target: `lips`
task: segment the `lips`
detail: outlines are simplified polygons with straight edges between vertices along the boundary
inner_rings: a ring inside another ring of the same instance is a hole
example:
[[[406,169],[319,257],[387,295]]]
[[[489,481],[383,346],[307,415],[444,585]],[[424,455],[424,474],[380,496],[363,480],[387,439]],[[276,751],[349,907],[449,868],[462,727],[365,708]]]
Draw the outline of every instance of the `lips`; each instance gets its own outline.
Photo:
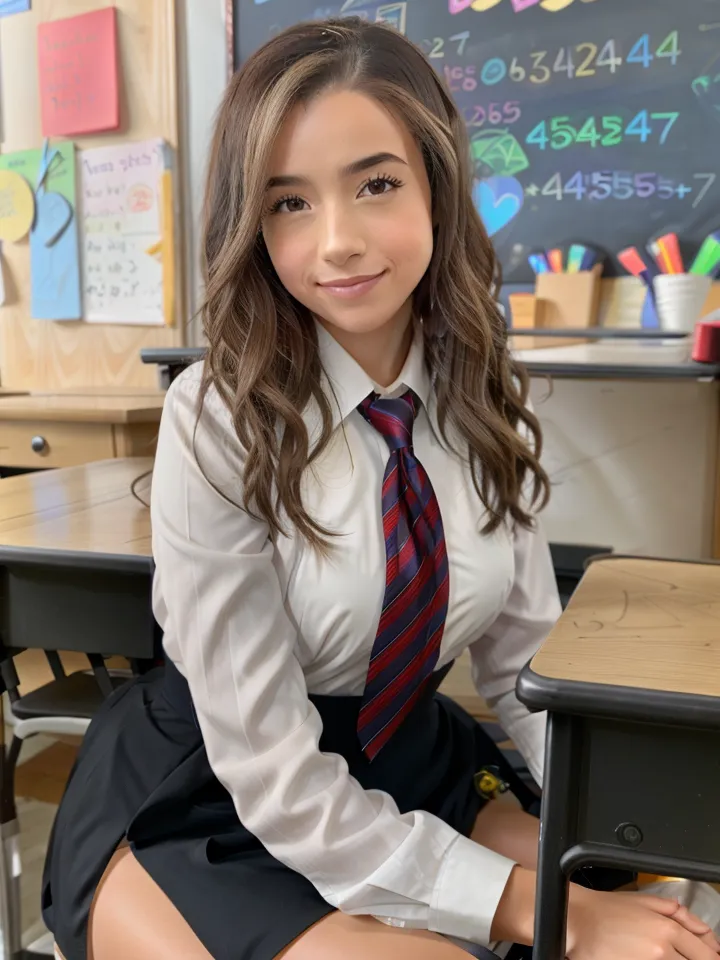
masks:
[[[361,296],[373,289],[378,282],[384,277],[386,271],[381,271],[380,273],[372,275],[360,275],[348,278],[339,278],[317,284],[326,292],[334,296],[346,299],[350,299]]]

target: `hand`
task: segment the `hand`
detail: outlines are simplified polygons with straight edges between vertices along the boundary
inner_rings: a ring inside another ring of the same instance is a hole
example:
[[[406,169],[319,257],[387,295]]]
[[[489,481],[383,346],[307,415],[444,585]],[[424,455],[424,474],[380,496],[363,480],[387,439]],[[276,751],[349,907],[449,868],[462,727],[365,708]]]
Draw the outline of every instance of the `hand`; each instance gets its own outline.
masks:
[[[710,927],[675,901],[629,893],[606,893],[587,890],[571,885],[568,918],[567,955],[570,960],[681,960],[717,960],[720,946]]]

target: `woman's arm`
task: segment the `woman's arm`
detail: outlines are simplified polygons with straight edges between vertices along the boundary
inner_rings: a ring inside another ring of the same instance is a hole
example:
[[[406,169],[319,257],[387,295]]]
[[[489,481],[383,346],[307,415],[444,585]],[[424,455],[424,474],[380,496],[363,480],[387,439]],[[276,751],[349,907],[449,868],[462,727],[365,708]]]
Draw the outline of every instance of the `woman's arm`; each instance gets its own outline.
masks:
[[[240,820],[277,859],[308,878],[328,902],[348,913],[370,914],[487,944],[492,920],[514,862],[474,843],[422,810],[401,815],[389,794],[364,790],[350,774],[344,758],[318,749],[322,721],[308,698],[304,675],[295,654],[297,634],[285,611],[266,526],[223,497],[240,503],[244,455],[235,436],[229,415],[216,394],[208,395],[194,445],[209,482],[198,465],[193,445],[199,373],[192,369],[175,382],[168,393],[160,433],[152,490],[153,546],[158,574],[157,611],[166,630],[168,649],[188,680],[212,770],[232,795]]]
[[[514,581],[505,607],[486,633],[470,647],[474,683],[478,691],[495,711],[501,724],[525,759],[534,778],[541,785],[544,761],[546,714],[531,714],[516,697],[515,688],[518,673],[538,649],[561,613],[561,607],[548,544],[540,524],[533,530],[517,528],[514,534]]]

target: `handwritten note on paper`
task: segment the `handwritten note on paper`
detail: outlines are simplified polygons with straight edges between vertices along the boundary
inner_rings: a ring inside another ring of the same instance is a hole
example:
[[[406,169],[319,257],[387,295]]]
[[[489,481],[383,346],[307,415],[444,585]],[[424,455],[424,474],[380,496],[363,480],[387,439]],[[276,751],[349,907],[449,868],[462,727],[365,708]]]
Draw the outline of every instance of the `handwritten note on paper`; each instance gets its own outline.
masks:
[[[108,7],[82,15],[40,24],[38,28],[38,59],[41,105],[42,132],[44,136],[68,136],[99,131],[117,129],[119,125],[119,112],[116,13],[114,7]]]
[[[80,156],[83,230],[83,259],[84,317],[88,322],[139,324],[160,324],[164,323],[163,300],[163,271],[161,259],[148,251],[160,244],[162,236],[160,195],[162,175],[166,165],[166,147],[161,139],[83,151]]]

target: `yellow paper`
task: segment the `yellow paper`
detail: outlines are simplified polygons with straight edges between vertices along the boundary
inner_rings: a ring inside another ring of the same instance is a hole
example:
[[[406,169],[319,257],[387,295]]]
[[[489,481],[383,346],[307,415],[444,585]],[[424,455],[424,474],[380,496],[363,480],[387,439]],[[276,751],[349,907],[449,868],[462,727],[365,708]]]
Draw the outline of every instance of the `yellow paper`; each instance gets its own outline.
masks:
[[[161,225],[162,235],[161,252],[163,271],[163,309],[165,326],[173,326],[175,318],[175,267],[173,190],[172,175],[171,171],[167,170],[161,176]]]
[[[0,240],[16,242],[26,236],[32,226],[35,210],[34,195],[27,181],[18,173],[8,170],[0,170]]]

